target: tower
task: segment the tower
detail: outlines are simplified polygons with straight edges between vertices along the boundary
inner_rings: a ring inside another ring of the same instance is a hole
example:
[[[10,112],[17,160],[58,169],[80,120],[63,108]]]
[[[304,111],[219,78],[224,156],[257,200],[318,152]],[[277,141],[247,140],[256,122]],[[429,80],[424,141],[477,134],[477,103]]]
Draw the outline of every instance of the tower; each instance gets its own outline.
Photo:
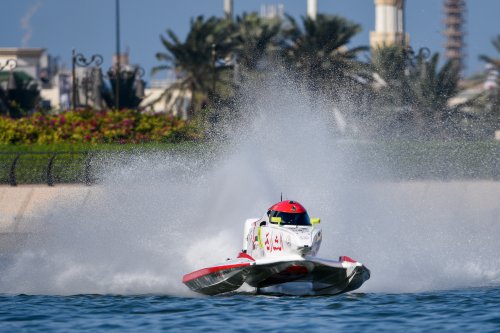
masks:
[[[233,0],[224,0],[224,11],[225,17],[231,20],[233,19]]]
[[[370,32],[370,44],[373,49],[379,47],[397,44],[402,45],[409,45],[409,35],[405,32],[404,23],[404,0],[375,0],[376,11],[375,30]]]
[[[307,0],[307,17],[313,20],[313,21],[316,20],[317,14],[317,0]]]
[[[465,45],[464,40],[465,29],[464,31],[465,15],[465,0],[444,0],[444,7],[445,21],[444,19],[445,29],[442,34],[446,37],[445,48],[446,52],[445,53],[447,59],[457,60],[462,68],[464,67],[464,49]]]

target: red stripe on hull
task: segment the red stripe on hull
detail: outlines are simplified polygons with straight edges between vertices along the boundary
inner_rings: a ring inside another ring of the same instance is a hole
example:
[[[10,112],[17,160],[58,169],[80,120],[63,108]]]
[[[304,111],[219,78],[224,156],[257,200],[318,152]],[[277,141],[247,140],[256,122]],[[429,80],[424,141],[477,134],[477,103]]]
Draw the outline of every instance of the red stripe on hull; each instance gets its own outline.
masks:
[[[346,262],[357,263],[357,261],[347,256],[342,256],[338,259],[342,262]]]
[[[195,279],[197,279],[206,275],[210,274],[224,270],[232,269],[242,267],[248,266],[251,264],[249,263],[242,263],[240,264],[235,264],[229,265],[217,266],[206,268],[201,269],[190,273],[183,276],[183,278],[182,282],[185,283]]]
[[[240,252],[237,258],[244,258],[249,259],[253,261],[255,261],[255,259],[246,253],[242,252]]]
[[[298,265],[293,265],[291,266],[279,273],[280,274],[302,274],[304,275],[308,273],[308,269],[306,267]]]

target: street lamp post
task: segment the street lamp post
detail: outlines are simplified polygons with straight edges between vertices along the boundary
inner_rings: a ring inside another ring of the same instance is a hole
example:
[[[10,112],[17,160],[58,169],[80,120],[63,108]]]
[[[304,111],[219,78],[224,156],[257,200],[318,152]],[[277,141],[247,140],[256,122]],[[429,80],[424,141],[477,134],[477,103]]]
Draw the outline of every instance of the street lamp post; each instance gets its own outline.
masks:
[[[415,69],[416,66],[419,60],[424,62],[423,63],[425,67],[426,65],[425,61],[429,59],[431,55],[431,53],[430,49],[426,47],[422,47],[416,52],[410,47],[406,48],[406,53],[408,65],[411,69]]]
[[[12,70],[16,68],[17,66],[17,61],[14,59],[7,59],[4,65],[0,65],[0,71],[4,70],[10,64],[11,64],[9,69]]]
[[[0,72],[4,69],[9,66],[10,73],[9,74],[9,78],[7,84],[7,90],[15,90],[17,87],[13,71],[17,66],[17,61],[14,59],[7,59],[4,65],[0,66]]]
[[[76,66],[83,67],[88,67],[92,64],[95,64],[98,68],[103,62],[103,58],[101,55],[97,54],[92,55],[90,59],[87,59],[84,55],[80,53],[76,54],[75,48],[72,51],[72,102],[73,110],[76,110],[77,102],[76,96],[77,96],[76,72]]]
[[[215,97],[215,93],[216,75],[216,45],[212,43],[211,50],[212,69],[212,101]]]

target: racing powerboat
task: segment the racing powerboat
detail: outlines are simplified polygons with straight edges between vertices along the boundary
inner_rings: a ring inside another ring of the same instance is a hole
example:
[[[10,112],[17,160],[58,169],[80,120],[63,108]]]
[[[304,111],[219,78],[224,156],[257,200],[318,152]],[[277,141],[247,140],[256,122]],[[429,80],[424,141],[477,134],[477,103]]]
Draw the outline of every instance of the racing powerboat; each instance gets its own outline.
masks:
[[[364,282],[370,278],[370,271],[362,264],[346,256],[342,256],[337,260],[323,259],[316,256],[322,242],[322,232],[319,218],[310,218],[305,208],[298,202],[291,200],[286,200],[273,205],[262,218],[246,219],[244,226],[244,233],[242,250],[235,259],[228,259],[222,263],[195,271],[183,276],[183,283],[195,292],[208,295],[214,295],[236,291],[245,284],[253,288],[257,293],[268,294],[301,295],[333,295],[348,292],[359,288]]]

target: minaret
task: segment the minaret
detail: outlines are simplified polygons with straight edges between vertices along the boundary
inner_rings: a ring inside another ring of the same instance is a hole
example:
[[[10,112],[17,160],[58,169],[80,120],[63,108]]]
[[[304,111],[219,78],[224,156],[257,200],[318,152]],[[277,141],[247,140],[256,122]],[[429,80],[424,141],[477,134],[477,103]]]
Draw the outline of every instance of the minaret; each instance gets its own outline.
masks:
[[[465,15],[465,1],[461,0],[444,0],[445,25],[445,29],[443,33],[446,38],[445,46],[447,59],[453,59],[458,61],[463,70],[464,65],[464,49],[465,45],[464,40],[465,29],[464,31]]]
[[[375,0],[376,11],[375,30],[370,32],[370,44],[373,49],[379,47],[392,45],[396,44],[401,45],[409,45],[409,35],[405,32],[404,21],[404,0]]]
[[[233,19],[233,0],[224,0],[224,11],[225,17],[231,20]]]
[[[317,16],[317,0],[307,0],[307,17],[315,21]]]

